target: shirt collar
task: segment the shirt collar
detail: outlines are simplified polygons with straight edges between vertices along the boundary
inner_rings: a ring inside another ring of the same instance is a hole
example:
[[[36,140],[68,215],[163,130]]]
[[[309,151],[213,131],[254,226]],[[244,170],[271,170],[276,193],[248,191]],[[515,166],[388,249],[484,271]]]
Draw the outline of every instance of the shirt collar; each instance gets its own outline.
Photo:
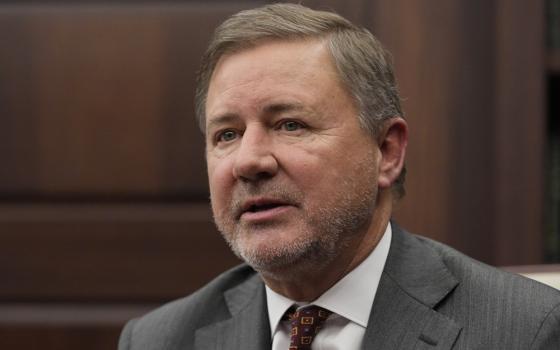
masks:
[[[383,236],[375,248],[366,259],[313,302],[312,304],[325,308],[365,328],[368,322],[371,309],[390,247],[392,232],[390,223],[388,224]],[[266,285],[266,294],[271,333],[273,337],[281,319],[290,306],[298,303],[286,297],[275,292]]]

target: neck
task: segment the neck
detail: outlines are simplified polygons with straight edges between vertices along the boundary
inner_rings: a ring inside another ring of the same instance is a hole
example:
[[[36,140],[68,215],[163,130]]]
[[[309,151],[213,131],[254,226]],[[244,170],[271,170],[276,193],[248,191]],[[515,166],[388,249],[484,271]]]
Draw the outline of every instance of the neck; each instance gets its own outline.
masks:
[[[318,266],[314,265],[304,269],[285,268],[284,271],[276,271],[272,273],[260,271],[261,276],[267,285],[276,292],[288,298],[296,301],[309,302],[315,300],[365,260],[375,248],[381,239],[390,220],[392,203],[392,196],[384,190],[379,195],[379,199],[371,221],[364,233],[360,235],[352,236],[352,239],[338,246],[342,247],[337,256],[324,266]]]

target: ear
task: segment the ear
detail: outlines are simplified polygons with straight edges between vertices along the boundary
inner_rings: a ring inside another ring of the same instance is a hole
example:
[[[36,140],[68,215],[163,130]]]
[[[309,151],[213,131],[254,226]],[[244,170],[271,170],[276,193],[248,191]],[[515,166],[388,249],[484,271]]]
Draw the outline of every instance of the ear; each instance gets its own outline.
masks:
[[[379,188],[389,188],[398,177],[401,172],[403,167],[408,139],[408,127],[406,122],[403,118],[395,117],[386,121],[378,139],[379,148],[381,153],[378,181]]]

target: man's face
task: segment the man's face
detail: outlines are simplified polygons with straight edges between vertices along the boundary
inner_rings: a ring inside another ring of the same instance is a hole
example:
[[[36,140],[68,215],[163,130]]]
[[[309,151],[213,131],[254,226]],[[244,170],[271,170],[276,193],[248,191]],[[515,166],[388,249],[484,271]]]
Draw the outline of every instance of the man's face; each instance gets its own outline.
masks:
[[[339,81],[335,68],[325,43],[318,41],[275,41],[222,57],[215,70],[210,83],[206,107],[206,134],[208,170],[212,207],[216,224],[236,254],[258,270],[271,273],[287,268],[293,268],[303,262],[319,265],[329,263],[354,243],[359,241],[369,226],[375,206],[380,152],[376,142],[359,126],[355,103]]]

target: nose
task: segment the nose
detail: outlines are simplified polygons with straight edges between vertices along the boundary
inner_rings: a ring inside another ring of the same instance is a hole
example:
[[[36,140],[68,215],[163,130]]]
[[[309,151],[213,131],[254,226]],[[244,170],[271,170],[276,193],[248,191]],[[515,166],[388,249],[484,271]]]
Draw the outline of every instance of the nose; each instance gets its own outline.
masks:
[[[239,147],[236,152],[233,169],[233,173],[234,177],[246,182],[253,182],[273,177],[278,172],[278,162],[274,155],[272,141],[266,130],[259,127],[250,128],[248,126],[242,137]]]

